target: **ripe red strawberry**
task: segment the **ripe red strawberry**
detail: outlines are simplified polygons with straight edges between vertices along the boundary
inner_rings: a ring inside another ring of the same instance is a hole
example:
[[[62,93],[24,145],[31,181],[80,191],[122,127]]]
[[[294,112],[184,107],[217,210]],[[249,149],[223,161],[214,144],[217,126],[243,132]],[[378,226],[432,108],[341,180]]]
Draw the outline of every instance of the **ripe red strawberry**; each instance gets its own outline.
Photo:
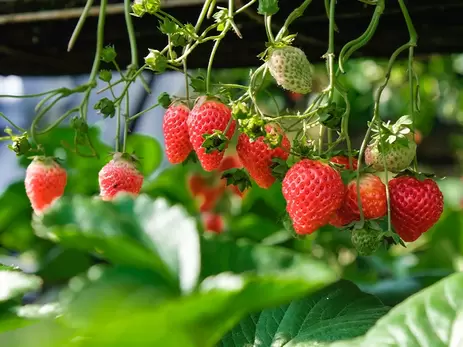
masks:
[[[218,233],[218,234],[223,232],[224,230],[224,222],[222,216],[214,213],[205,213],[202,215],[202,219],[204,224],[205,231],[213,232]]]
[[[290,142],[284,133],[279,147],[272,149],[268,144],[264,142],[264,136],[262,136],[253,141],[245,134],[241,134],[238,139],[238,143],[236,148],[239,158],[250,175],[261,188],[268,188],[275,182],[275,178],[272,174],[271,164],[273,164],[272,159],[279,158],[286,161],[289,155],[289,151],[291,146]],[[280,129],[267,124],[266,129],[267,133],[276,132],[281,133]]]
[[[186,160],[188,156],[193,149],[192,145],[191,145],[188,131],[187,120],[189,113],[189,108],[185,105],[181,103],[173,103],[167,110],[164,116],[163,123],[163,131],[165,139],[165,150],[168,161],[173,164],[179,164]]]
[[[357,170],[358,166],[358,162],[357,158],[352,158],[352,164],[353,168],[350,167],[349,162],[349,158],[346,156],[335,156],[330,159],[330,162],[340,165],[341,165],[347,170]]]
[[[202,146],[205,140],[203,135],[212,134],[217,130],[224,132],[231,119],[231,110],[225,105],[218,101],[209,99],[202,97],[198,101],[190,113],[188,119],[188,125],[190,141],[204,170],[209,172],[218,168],[224,156],[224,151],[220,151],[216,150],[208,154]],[[233,119],[225,135],[230,140],[235,132],[236,123]],[[224,146],[227,148],[228,144]]]
[[[207,185],[205,180],[204,177],[199,174],[192,174],[188,179],[188,185],[189,189],[193,196],[196,196],[202,193],[202,192]]]
[[[36,214],[40,214],[57,199],[63,195],[67,180],[67,176],[66,172],[53,158],[36,156],[29,165],[26,171],[25,184],[26,193],[31,203],[33,209]]]
[[[435,181],[429,178],[422,181],[414,177],[406,176],[400,176],[393,179],[389,182],[391,209],[391,221],[394,228],[397,233],[404,241],[409,242],[414,241],[431,228],[439,219],[443,211],[443,195]]]
[[[142,174],[137,169],[131,156],[121,153],[115,153],[112,160],[101,169],[99,175],[100,197],[104,200],[112,200],[118,193],[123,192],[129,193],[134,195],[138,195],[141,189],[144,179]]]
[[[359,219],[359,217],[346,205],[345,200],[345,196],[342,204],[340,208],[334,212],[329,221],[329,224],[338,228],[340,228],[349,224]],[[347,192],[346,190],[346,194],[347,196]]]
[[[372,174],[365,174],[360,177],[360,194],[364,216],[365,219],[376,219],[385,216],[387,212],[387,207],[386,188],[379,177]],[[348,184],[344,203],[349,210],[358,217],[360,216],[358,205],[357,190],[357,180],[355,179]]]
[[[200,212],[205,212],[212,211],[216,206],[218,202],[222,196],[225,190],[225,186],[221,185],[215,186],[204,187],[202,191],[198,196],[198,200],[200,204],[199,208]]]
[[[345,189],[340,175],[338,171],[328,165],[321,162],[305,159],[297,163],[289,169],[283,181],[282,191],[287,204],[287,212],[292,220],[295,231],[299,234],[310,234],[322,226],[327,224],[334,212],[339,209],[342,203]]]

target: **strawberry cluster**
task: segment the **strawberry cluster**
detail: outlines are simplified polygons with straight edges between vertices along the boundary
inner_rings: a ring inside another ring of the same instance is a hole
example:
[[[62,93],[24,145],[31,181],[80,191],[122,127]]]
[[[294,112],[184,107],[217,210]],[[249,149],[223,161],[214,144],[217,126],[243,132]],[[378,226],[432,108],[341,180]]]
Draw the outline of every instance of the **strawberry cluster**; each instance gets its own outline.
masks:
[[[66,171],[54,158],[50,157],[36,156],[26,169],[25,184],[26,193],[31,203],[34,212],[38,215],[44,213],[49,206],[56,200],[60,198],[64,193],[67,181],[67,175]],[[123,153],[115,153],[111,161],[100,170],[99,175],[100,198],[105,201],[109,201],[113,199],[120,193],[125,193],[133,196],[137,196],[141,190],[144,179],[143,175],[136,169],[136,157]]]
[[[278,124],[262,124],[257,121],[248,122],[246,128],[230,108],[218,100],[201,97],[189,113],[185,105],[173,104],[168,108],[164,120],[164,129],[167,156],[170,162],[174,164],[184,161],[194,150],[203,169],[207,172],[223,172],[229,169],[243,167],[259,188],[269,189],[277,179],[282,179],[282,193],[287,203],[286,209],[296,233],[303,235],[310,234],[327,224],[352,232],[352,241],[360,254],[371,254],[389,234],[380,230],[378,223],[369,223],[384,217],[388,214],[388,202],[386,184],[388,184],[391,219],[394,230],[404,241],[411,242],[427,231],[438,221],[443,210],[443,197],[435,181],[406,170],[415,156],[416,144],[410,134],[409,119],[403,116],[395,125],[384,124],[382,129],[377,129],[365,153],[367,167],[361,170],[357,159],[346,155],[336,155],[326,157],[309,154],[292,155],[297,158],[292,166],[288,168],[288,159],[293,152],[290,140]],[[234,179],[228,180],[226,173],[216,186],[206,186],[201,176],[192,176],[189,181],[190,189],[194,196],[200,199],[200,210],[204,215],[205,228],[218,232],[224,224],[218,222],[220,216],[213,212],[218,200],[225,190],[227,182],[236,194],[241,194],[250,186],[237,184],[236,175],[230,174]],[[236,151],[239,159],[224,158],[224,153],[237,128],[240,132],[237,142]],[[388,182],[382,182],[381,173],[388,171],[392,179]],[[388,136],[385,144],[381,135],[385,132]]]

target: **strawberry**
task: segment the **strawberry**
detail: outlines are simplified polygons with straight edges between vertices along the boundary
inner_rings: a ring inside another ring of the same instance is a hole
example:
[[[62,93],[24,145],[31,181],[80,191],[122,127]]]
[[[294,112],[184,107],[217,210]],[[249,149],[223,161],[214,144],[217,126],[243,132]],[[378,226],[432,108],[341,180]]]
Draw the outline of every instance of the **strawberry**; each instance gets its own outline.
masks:
[[[194,174],[188,177],[188,185],[189,189],[193,196],[195,196],[200,195],[206,185],[206,181],[205,181],[204,177],[199,174]]]
[[[189,108],[185,105],[181,103],[173,103],[166,111],[163,121],[163,131],[165,139],[165,150],[168,161],[173,164],[179,164],[186,160],[193,148],[190,142],[187,123],[187,119],[189,114]]]
[[[213,134],[217,131],[224,132],[231,121],[225,136],[230,141],[235,131],[236,125],[235,121],[231,119],[231,110],[225,105],[218,101],[201,97],[198,101],[190,113],[188,119],[189,136],[192,145],[204,170],[209,172],[218,168],[224,156],[224,151],[215,150],[210,153],[206,153],[206,149],[202,146],[205,141],[204,135],[209,135]],[[228,146],[226,142],[223,146],[225,150]]]
[[[267,65],[271,74],[276,81],[278,85],[287,90],[295,93],[306,94],[310,92],[312,87],[312,68],[305,54],[301,49],[291,46],[284,47],[271,49],[267,63]]]
[[[392,179],[389,183],[391,210],[391,221],[394,228],[397,233],[404,241],[409,242],[414,241],[431,228],[439,219],[443,211],[443,195],[435,181],[429,178],[422,180],[409,176],[401,176]]]
[[[214,213],[203,213],[202,218],[204,226],[205,231],[213,232],[218,233],[222,233],[224,230],[224,222],[222,216]]]
[[[225,185],[220,185],[216,187],[204,187],[200,195],[198,195],[198,200],[200,204],[199,208],[200,212],[205,212],[212,211],[216,206],[218,202],[222,196],[225,190]]]
[[[383,123],[380,130],[375,126],[372,130],[376,133],[372,136],[372,141],[368,146],[365,152],[365,160],[366,164],[371,166],[375,171],[390,171],[396,173],[406,169],[411,163],[415,157],[417,144],[415,142],[410,128],[412,121],[409,116],[402,116],[395,124]]]
[[[33,209],[36,214],[40,214],[57,199],[63,195],[67,181],[67,173],[53,158],[36,156],[29,165],[26,171],[25,184],[26,193],[31,203]]]
[[[378,143],[374,143],[368,146],[365,152],[365,161],[367,165],[371,165],[374,170],[379,171],[385,171],[384,158],[386,162],[387,170],[396,173],[401,171],[407,168],[413,160],[416,152],[416,142],[411,141],[406,145],[397,142],[387,147],[385,151],[381,152],[379,148]]]
[[[369,256],[378,250],[381,244],[382,240],[381,232],[371,229],[353,229],[351,236],[351,241],[353,245],[357,251],[359,255],[364,256]]]
[[[347,193],[347,190],[343,201],[343,202],[340,208],[334,212],[332,216],[330,217],[329,224],[338,228],[340,228],[345,226],[357,220],[359,220],[359,217],[346,205],[345,201]]]
[[[364,216],[366,220],[380,218],[386,215],[387,211],[387,207],[386,188],[379,177],[372,174],[365,174],[360,177],[360,194]],[[358,205],[357,190],[357,180],[355,179],[348,184],[344,203],[349,210],[356,216],[360,216]]]
[[[134,162],[135,161],[133,157],[129,155],[121,153],[115,153],[112,160],[108,163],[100,170],[99,175],[100,197],[104,200],[112,200],[118,193],[123,192],[129,193],[135,196],[139,194],[143,183],[144,177],[136,168]]]
[[[269,188],[275,181],[275,177],[273,176],[271,167],[273,163],[273,158],[279,158],[286,161],[288,158],[291,145],[286,135],[282,133],[281,129],[270,125],[265,126],[267,134],[277,134],[283,136],[280,144],[277,148],[272,148],[264,140],[264,136],[260,136],[254,142],[245,134],[241,134],[238,139],[237,147],[236,147],[239,158],[250,175],[261,188]]]
[[[286,174],[283,180],[282,191],[287,204],[287,211],[293,223],[293,226],[297,234],[310,234],[327,223],[334,212],[339,209],[342,203],[345,189],[339,172],[327,164],[317,161],[305,159],[292,166]]]
[[[357,158],[352,157],[352,164],[353,168],[350,167],[349,163],[349,159],[347,156],[343,156],[339,155],[341,156],[333,156],[330,160],[331,163],[334,163],[343,166],[344,169],[349,170],[357,170],[358,166],[358,162]]]

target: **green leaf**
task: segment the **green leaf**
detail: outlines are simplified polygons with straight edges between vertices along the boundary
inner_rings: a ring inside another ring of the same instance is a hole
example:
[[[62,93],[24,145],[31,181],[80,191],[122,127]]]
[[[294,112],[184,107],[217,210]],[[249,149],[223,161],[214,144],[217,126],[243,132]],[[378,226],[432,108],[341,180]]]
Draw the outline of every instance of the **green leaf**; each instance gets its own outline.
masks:
[[[179,206],[169,207],[165,200],[161,199],[154,201],[146,196],[142,195],[136,199],[126,196],[122,196],[113,202],[107,202],[96,199],[78,196],[71,198],[62,198],[42,217],[37,217],[35,224],[37,235],[57,241],[68,247],[95,252],[115,263],[156,270],[163,275],[166,280],[172,281],[184,291],[189,291],[195,286],[199,272],[200,257],[199,252],[199,240],[194,219],[187,216],[184,210]]]
[[[462,346],[463,338],[461,334],[461,327],[463,323],[463,273],[457,273],[446,278],[409,298],[391,310],[387,315],[380,319],[374,327],[363,337],[349,341],[335,343],[330,347],[368,347],[372,346],[379,347],[386,346],[409,347],[430,346],[435,347]]]
[[[201,252],[202,260],[201,277],[203,278],[224,272],[240,273],[252,271],[259,275],[281,274],[282,270],[287,275],[291,275],[304,277],[308,274],[307,279],[313,282],[315,281],[323,283],[329,282],[335,278],[333,273],[324,263],[301,254],[295,253],[286,249],[255,244],[244,240],[240,240],[236,242],[222,239],[218,237],[212,237],[208,239],[204,238],[201,241]],[[214,262],[209,260],[214,258]]]
[[[12,184],[4,191],[0,198],[0,244],[9,249],[22,251],[31,247],[35,238],[33,231],[30,225],[30,217],[32,214],[32,210],[28,199],[25,192],[24,182],[20,181]]]
[[[145,135],[137,134],[133,134],[127,137],[126,149],[127,153],[133,153],[140,159],[140,163],[139,167],[141,172],[144,176],[148,176],[152,174],[160,165],[162,161],[163,153],[162,147],[157,140],[152,137]]]
[[[204,77],[200,75],[200,76],[195,77],[190,79],[190,85],[195,92],[201,94],[205,93],[206,91],[206,82]]]
[[[61,292],[61,304],[64,309],[64,321],[73,328],[91,328],[92,324],[104,322],[114,316],[125,316],[130,315],[132,310],[139,309],[152,310],[164,300],[171,299],[178,294],[171,289],[158,274],[150,270],[119,266],[113,267],[97,265],[90,268],[88,272],[72,279],[69,283],[69,288]]]
[[[93,264],[89,254],[75,249],[64,248],[59,246],[55,246],[50,249],[40,261],[39,268],[36,274],[48,282],[67,280],[88,269]]]
[[[10,346],[2,343],[2,334],[7,331],[14,330],[33,323],[33,321],[18,316],[14,311],[16,303],[11,300],[0,304],[0,345],[5,346]]]
[[[254,311],[288,302],[291,298],[303,296],[315,291],[334,280],[336,276],[332,270],[320,261],[287,250],[241,242],[237,244],[216,238],[202,239],[202,275],[204,279],[196,292],[173,301],[167,301],[151,311],[141,310],[132,311],[132,318],[128,321],[125,316],[110,317],[112,321],[101,326],[96,324],[91,346],[109,346],[116,341],[122,345],[128,345],[137,341],[144,345],[213,347],[222,336],[248,314]],[[154,332],[149,329],[153,326],[157,327]]]
[[[162,23],[161,22],[159,28],[161,32],[162,33],[168,35],[173,34],[178,30],[178,26],[172,21],[167,17],[165,17]]]
[[[162,171],[153,181],[146,184],[142,189],[143,192],[151,197],[164,197],[172,204],[181,204],[191,214],[195,214],[197,209],[189,191],[188,190],[186,182],[186,177],[189,166],[185,167],[181,165],[176,165]]]
[[[226,347],[277,346],[303,346],[307,347],[324,346],[333,341],[360,336],[366,332],[378,319],[389,310],[376,297],[362,292],[353,283],[343,280],[303,298],[281,306],[265,310],[257,314],[249,316],[241,323],[233,328],[222,340],[220,346]]]
[[[39,289],[42,283],[41,279],[33,275],[26,274],[19,271],[8,269],[0,269],[0,303],[17,297],[28,292],[33,291]]]

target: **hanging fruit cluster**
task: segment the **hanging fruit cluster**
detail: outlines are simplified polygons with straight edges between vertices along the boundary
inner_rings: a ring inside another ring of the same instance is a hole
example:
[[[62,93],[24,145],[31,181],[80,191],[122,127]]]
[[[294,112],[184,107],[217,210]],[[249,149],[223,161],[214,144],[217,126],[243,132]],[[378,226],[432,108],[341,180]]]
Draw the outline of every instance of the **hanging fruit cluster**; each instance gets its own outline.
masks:
[[[117,118],[114,158],[99,172],[100,198],[109,201],[122,191],[137,196],[143,184],[143,176],[136,168],[137,158],[125,148],[130,123],[158,105],[166,108],[163,124],[167,158],[173,164],[180,164],[195,156],[205,172],[210,174],[212,184],[199,175],[189,176],[189,187],[199,206],[206,230],[221,232],[227,228],[216,208],[222,194],[233,194],[242,198],[252,186],[252,182],[266,190],[281,180],[287,215],[295,232],[301,235],[311,234],[326,224],[351,232],[353,244],[361,255],[371,254],[383,243],[402,243],[416,240],[437,222],[443,210],[443,196],[432,176],[418,172],[416,149],[419,136],[413,124],[420,108],[419,79],[414,69],[414,49],[417,43],[417,35],[404,1],[398,0],[411,39],[393,52],[389,60],[383,83],[378,86],[374,103],[374,110],[361,146],[358,150],[352,148],[349,132],[350,105],[347,90],[343,83],[343,74],[349,73],[346,63],[352,55],[372,39],[386,5],[385,0],[361,1],[375,7],[370,23],[363,34],[346,44],[335,59],[336,0],[324,1],[328,18],[328,47],[325,56],[329,84],[321,91],[313,91],[313,67],[302,50],[295,45],[296,34],[289,33],[291,24],[305,13],[312,0],[305,0],[290,13],[280,30],[275,35],[272,17],[279,11],[278,0],[251,0],[236,9],[235,0],[229,0],[226,8],[218,6],[215,0],[206,0],[195,26],[184,23],[162,10],[160,0],[125,1],[126,22],[132,60],[125,73],[118,67],[116,48],[103,45],[107,0],[102,0],[100,4],[96,58],[87,83],[72,89],[62,88],[35,95],[44,97],[37,106],[37,114],[29,130],[23,129],[8,120],[19,134],[15,135],[8,129],[6,138],[14,141],[10,148],[21,156],[35,151],[38,155],[27,169],[26,190],[35,211],[38,215],[64,193],[67,175],[54,158],[47,157],[37,137],[55,128],[72,115],[71,125],[75,131],[74,146],[66,145],[67,149],[81,156],[98,156],[88,135],[87,113],[90,93],[95,89],[99,80],[108,85],[99,91],[109,90],[113,98],[101,98],[93,108],[104,118]],[[262,16],[267,39],[266,48],[259,56],[263,61],[262,65],[251,71],[248,85],[212,83],[212,69],[216,53],[225,36],[230,32],[242,37],[234,18],[241,14],[254,11],[253,5],[258,3],[257,13]],[[141,73],[146,69],[158,74],[168,70],[183,71],[185,75],[186,98],[179,98],[162,93],[156,105],[130,116],[129,88],[137,79],[149,90]],[[379,108],[382,93],[388,84],[392,67],[400,53],[408,51],[409,112],[392,124],[382,120]],[[297,100],[311,92],[314,96],[305,111],[268,114],[256,97],[270,77]],[[144,65],[139,67],[136,38],[131,15],[137,17],[151,15],[159,20],[159,29],[166,37],[167,44],[162,50],[150,49],[144,60]],[[45,129],[39,130],[39,122],[56,102],[72,94],[83,94],[82,104],[68,111]],[[199,46],[213,41],[206,76],[188,74],[188,56]],[[234,136],[237,136],[236,157],[224,156]],[[80,20],[70,41],[69,50],[73,47],[85,20]],[[124,85],[122,93],[117,96],[113,89],[116,84]],[[212,16],[213,22],[205,29],[201,28]],[[120,76],[115,82],[111,70],[116,70]],[[109,64],[109,69],[101,69],[101,64]],[[313,129],[318,129],[318,136],[314,137]]]

